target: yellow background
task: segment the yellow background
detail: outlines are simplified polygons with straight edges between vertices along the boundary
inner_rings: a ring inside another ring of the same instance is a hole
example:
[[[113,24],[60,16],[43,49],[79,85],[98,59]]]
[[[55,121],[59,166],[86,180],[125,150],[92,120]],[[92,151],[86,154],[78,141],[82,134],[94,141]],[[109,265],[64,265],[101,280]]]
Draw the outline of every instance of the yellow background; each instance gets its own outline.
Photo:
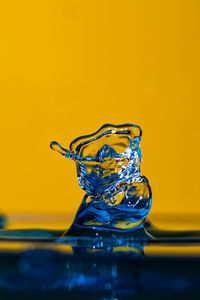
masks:
[[[200,1],[196,0],[141,1],[93,0],[52,0],[16,1],[0,1],[0,87],[1,107],[0,118],[1,146],[0,150],[1,160],[1,170],[0,177],[1,195],[0,210],[5,213],[51,213],[66,214],[75,212],[84,194],[77,182],[75,164],[52,151],[49,147],[50,141],[55,140],[67,147],[72,140],[80,135],[92,133],[105,123],[121,124],[126,122],[138,124],[142,127],[143,133],[141,144],[143,159],[141,171],[149,179],[153,192],[153,200],[152,213],[200,213],[199,190],[199,136],[200,124],[199,120],[200,72]]]

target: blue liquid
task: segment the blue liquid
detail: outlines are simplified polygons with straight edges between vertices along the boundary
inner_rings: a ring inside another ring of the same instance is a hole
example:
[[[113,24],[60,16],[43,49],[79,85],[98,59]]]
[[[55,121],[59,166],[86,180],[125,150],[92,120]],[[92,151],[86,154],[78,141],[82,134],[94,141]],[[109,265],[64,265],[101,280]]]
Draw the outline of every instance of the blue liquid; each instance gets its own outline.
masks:
[[[147,178],[140,173],[140,164],[142,159],[140,147],[141,133],[141,129],[136,125],[128,124],[118,125],[106,124],[93,134],[75,139],[71,144],[69,150],[62,147],[55,141],[50,144],[51,148],[66,157],[72,159],[76,162],[78,181],[82,189],[87,192],[76,215],[73,225],[75,227],[84,229],[89,228],[96,230],[131,231],[141,228],[145,219],[147,216],[151,207],[151,190]]]
[[[27,299],[28,292],[28,299],[44,299],[44,294],[49,299],[78,299],[82,297],[88,299],[127,299],[142,298],[146,299],[167,296],[170,300],[173,296],[187,299],[191,295],[198,300],[200,289],[200,252],[192,250],[200,248],[200,231],[165,231],[157,229],[150,222],[144,221],[144,227],[134,232],[116,232],[96,231],[91,229],[81,230],[79,236],[69,236],[59,239],[64,230],[53,230],[55,223],[39,222],[40,226],[35,225],[35,229],[29,229],[34,225],[30,221],[23,223],[22,217],[21,229],[9,230],[6,224],[11,228],[16,228],[16,224],[5,222],[5,228],[0,231],[0,299]],[[180,228],[189,226],[194,221],[194,217],[176,215],[175,227],[179,219]],[[166,224],[173,224],[173,220],[167,215]],[[196,226],[200,229],[199,219],[197,219]],[[59,218],[54,216],[58,223]],[[184,251],[185,246],[188,250]]]

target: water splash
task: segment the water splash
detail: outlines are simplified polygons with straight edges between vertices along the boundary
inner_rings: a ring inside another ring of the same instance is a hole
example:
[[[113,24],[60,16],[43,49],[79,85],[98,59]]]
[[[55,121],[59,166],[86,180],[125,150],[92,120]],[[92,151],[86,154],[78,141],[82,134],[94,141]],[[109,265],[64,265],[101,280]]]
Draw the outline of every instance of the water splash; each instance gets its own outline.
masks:
[[[79,228],[91,228],[98,230],[131,231],[142,227],[151,207],[151,190],[147,178],[140,173],[140,164],[142,159],[140,147],[141,134],[142,134],[140,127],[132,124],[115,125],[109,124],[104,124],[98,131],[93,134],[79,137],[70,143],[70,150],[64,148],[57,142],[53,141],[50,145],[51,148],[64,156],[76,161],[78,181],[82,189],[86,191],[86,193],[72,225]]]

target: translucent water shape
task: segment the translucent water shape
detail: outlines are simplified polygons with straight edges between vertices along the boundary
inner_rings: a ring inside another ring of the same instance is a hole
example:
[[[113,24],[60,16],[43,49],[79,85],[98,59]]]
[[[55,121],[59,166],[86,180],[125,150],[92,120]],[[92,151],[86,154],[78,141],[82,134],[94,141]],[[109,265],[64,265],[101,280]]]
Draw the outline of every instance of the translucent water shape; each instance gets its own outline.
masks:
[[[140,166],[142,158],[140,147],[140,143],[142,132],[139,126],[132,124],[125,124],[119,125],[105,124],[99,130],[92,134],[79,137],[72,141],[68,150],[64,148],[56,141],[51,142],[50,147],[64,156],[75,161],[77,169],[78,182],[81,187],[86,193],[79,208],[72,225],[72,228],[81,229],[85,229],[89,228],[98,231],[117,231],[121,232],[132,231],[143,227],[143,223],[149,212],[151,207],[152,197],[151,189],[147,178],[140,173]]]

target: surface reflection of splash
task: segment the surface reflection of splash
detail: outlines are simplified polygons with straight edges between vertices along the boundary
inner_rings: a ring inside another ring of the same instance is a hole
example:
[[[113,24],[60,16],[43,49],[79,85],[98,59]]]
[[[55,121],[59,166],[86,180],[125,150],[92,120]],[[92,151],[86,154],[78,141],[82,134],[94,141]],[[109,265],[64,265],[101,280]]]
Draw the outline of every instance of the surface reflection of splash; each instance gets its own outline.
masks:
[[[43,292],[52,291],[62,291],[69,292],[71,297],[76,296],[81,292],[86,293],[86,296],[94,296],[98,291],[98,296],[101,294],[107,297],[116,297],[121,294],[135,292],[135,286],[133,287],[132,277],[133,275],[131,270],[131,277],[128,276],[121,266],[120,260],[126,261],[129,260],[144,260],[143,246],[147,244],[149,236],[143,229],[140,229],[131,241],[126,235],[126,239],[117,239],[121,233],[114,233],[115,237],[108,236],[103,238],[97,234],[93,237],[68,237],[64,239],[57,239],[56,242],[48,243],[32,244],[31,248],[20,251],[16,258],[15,268],[5,273],[0,271],[0,288],[8,289],[10,291],[39,291]],[[69,246],[72,250],[70,255]]]
[[[54,230],[13,230],[0,232],[0,297],[6,290],[10,295],[4,299],[16,298],[25,299],[20,297],[22,292],[32,291],[35,298],[44,299],[44,292],[49,298],[53,295],[59,299],[78,299],[82,298],[91,299],[123,299],[129,296],[131,300],[138,295],[138,299],[144,296],[149,299],[159,295],[159,299],[163,295],[173,296],[188,295],[199,296],[200,276],[199,270],[200,266],[199,253],[195,252],[196,257],[192,257],[192,252],[182,252],[186,244],[191,248],[199,249],[200,239],[200,232],[168,231],[158,230],[145,221],[144,227],[134,232],[119,232],[97,231],[90,229],[86,231],[76,228],[77,232],[64,238],[58,238],[62,233]],[[178,245],[179,252],[171,252]],[[165,247],[165,252],[160,250]],[[153,234],[153,238],[149,233]]]
[[[138,255],[133,246],[124,246],[123,249],[113,247],[99,250],[78,245],[71,246],[74,252],[70,255],[62,249],[47,249],[43,244],[43,248],[34,248],[23,251],[19,254],[12,254],[0,258],[1,265],[7,263],[9,268],[0,268],[0,291],[7,290],[10,292],[29,291],[36,293],[42,292],[37,296],[44,297],[43,292],[56,292],[58,297],[60,292],[64,292],[63,297],[70,297],[66,299],[80,299],[81,296],[87,299],[93,299],[94,296],[100,298],[110,297],[107,299],[121,299],[122,296],[142,296],[148,294],[148,298],[156,294],[165,292],[168,295],[174,295],[174,292],[192,292],[198,294],[199,290],[200,278],[198,270],[199,268],[199,261],[185,260],[166,260],[158,259],[145,260],[139,251]]]
[[[72,159],[76,162],[77,168],[78,181],[80,185],[86,192],[85,196],[73,222],[73,227],[86,228],[90,228],[98,230],[132,231],[143,226],[143,222],[147,216],[151,206],[151,190],[147,178],[140,174],[141,153],[140,148],[141,130],[137,125],[127,124],[117,126],[110,124],[106,124],[99,129],[96,133],[78,138],[73,141],[70,146],[70,150],[65,149],[56,142],[51,142],[51,148],[57,151],[64,156]]]

